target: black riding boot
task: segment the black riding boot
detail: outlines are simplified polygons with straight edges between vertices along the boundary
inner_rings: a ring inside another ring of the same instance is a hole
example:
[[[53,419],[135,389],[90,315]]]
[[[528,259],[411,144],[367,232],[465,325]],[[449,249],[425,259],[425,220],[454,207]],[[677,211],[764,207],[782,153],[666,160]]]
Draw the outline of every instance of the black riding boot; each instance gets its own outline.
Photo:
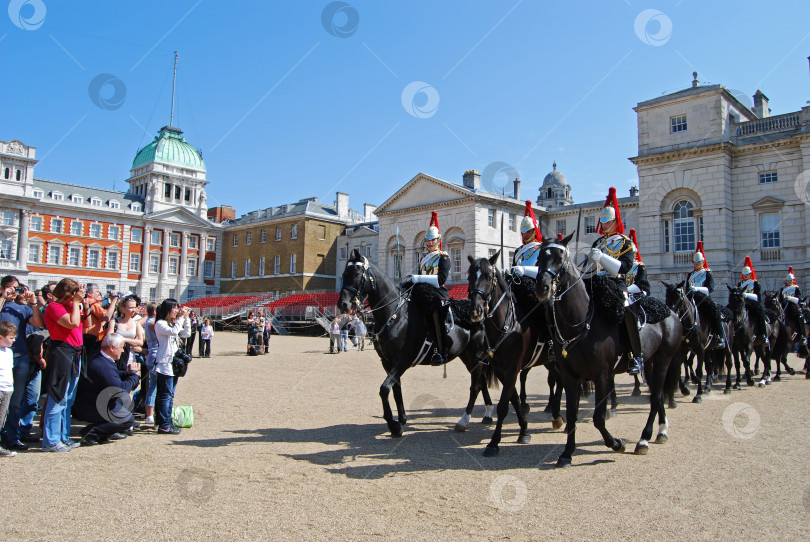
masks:
[[[643,354],[638,324],[638,318],[633,310],[629,307],[625,307],[625,327],[626,327],[631,349],[630,355],[628,357],[628,374],[633,375],[638,374],[642,371],[643,365]]]
[[[724,331],[721,316],[718,314],[713,320],[713,331],[717,337],[717,348],[725,348],[727,345],[724,336]]]
[[[431,359],[431,365],[438,366],[444,364],[446,361],[446,352],[444,347],[446,342],[444,331],[444,320],[441,316],[441,310],[435,310],[432,315],[434,326],[434,330],[436,341],[436,346],[435,351]]]
[[[765,316],[763,315],[758,323],[758,332],[762,338],[762,341],[765,346],[769,348],[771,346],[769,341],[767,329],[767,325],[765,320]]]

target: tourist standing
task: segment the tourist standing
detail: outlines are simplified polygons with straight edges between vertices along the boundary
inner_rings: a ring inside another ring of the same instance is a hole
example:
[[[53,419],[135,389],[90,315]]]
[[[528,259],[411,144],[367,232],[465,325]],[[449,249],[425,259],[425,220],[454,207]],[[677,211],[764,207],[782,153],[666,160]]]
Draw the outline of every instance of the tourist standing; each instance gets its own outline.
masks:
[[[214,331],[209,318],[205,318],[200,329],[199,357],[209,358],[211,349],[211,341],[214,335]]]
[[[190,324],[188,319],[189,309],[185,307],[181,309],[176,300],[171,298],[163,301],[157,309],[156,314],[155,332],[159,343],[156,360],[157,391],[155,417],[158,433],[163,434],[180,434],[180,429],[173,426],[172,421],[172,415],[173,399],[178,378],[174,375],[172,361],[179,347],[180,337],[187,337],[190,332]]]

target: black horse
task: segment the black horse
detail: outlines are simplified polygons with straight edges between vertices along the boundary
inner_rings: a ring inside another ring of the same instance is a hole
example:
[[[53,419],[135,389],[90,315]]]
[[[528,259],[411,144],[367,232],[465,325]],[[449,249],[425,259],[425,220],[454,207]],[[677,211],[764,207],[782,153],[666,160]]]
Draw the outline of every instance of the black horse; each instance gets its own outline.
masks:
[[[468,272],[469,298],[472,304],[473,321],[482,322],[486,334],[487,350],[490,355],[488,371],[494,371],[503,386],[497,409],[497,424],[491,440],[483,454],[489,457],[498,455],[504,421],[507,415],[510,402],[514,405],[520,427],[518,443],[528,443],[530,438],[524,413],[514,392],[517,379],[519,374],[537,365],[550,365],[546,345],[548,337],[544,321],[537,315],[527,314],[516,301],[503,275],[495,265],[501,254],[497,253],[490,258],[475,259],[468,256],[471,265]],[[556,397],[551,395],[549,401],[552,406],[553,425],[556,429],[562,426],[560,407],[561,391],[558,385]]]
[[[362,305],[366,297],[374,314],[373,343],[387,375],[380,389],[385,419],[393,437],[401,437],[402,427],[407,421],[399,379],[407,369],[418,364],[430,364],[428,352],[431,343],[428,338],[429,333],[419,309],[380,269],[354,249],[344,271],[338,307],[344,314]],[[487,408],[483,423],[491,423],[492,404],[483,375],[483,365],[477,361],[477,356],[483,347],[483,331],[471,332],[457,324],[448,334],[452,344],[447,361],[459,356],[471,374],[469,402],[463,416],[456,426],[456,430],[464,430],[479,392],[483,394]],[[389,393],[393,390],[399,420],[394,419],[388,399]]]
[[[717,360],[719,364],[725,362],[728,371],[727,382],[725,393],[729,393],[731,389],[731,377],[732,355],[730,346],[734,327],[727,322],[723,322],[725,337],[728,346],[721,348],[716,347],[718,337],[711,337],[710,321],[701,320],[697,302],[712,302],[706,297],[702,297],[698,300],[688,295],[684,289],[685,282],[681,282],[675,285],[664,282],[666,288],[665,302],[680,318],[684,331],[682,346],[695,355],[697,362],[695,370],[698,388],[692,403],[701,403],[704,391],[702,379],[704,366],[706,371],[705,393],[710,393],[712,385],[712,380],[717,368],[713,361]],[[739,364],[737,369],[738,387],[740,379]]]
[[[772,357],[776,360],[777,372],[773,379],[777,381],[781,380],[780,366],[784,365],[786,371],[791,375],[795,375],[795,370],[787,363],[787,354],[793,351],[798,344],[798,355],[806,359],[808,355],[806,343],[803,339],[803,324],[801,316],[801,307],[788,301],[786,308],[780,303],[776,292],[765,292],[765,308],[775,314],[777,319],[781,322],[786,343],[786,348],[778,353],[774,352]]]
[[[745,371],[746,385],[751,386],[755,385],[750,365],[750,357],[755,348],[754,340],[755,332],[755,324],[749,316],[744,293],[742,289],[726,285],[729,291],[728,309],[732,312],[732,322],[734,330],[734,336],[731,343],[735,366],[739,366],[741,360]],[[758,347],[762,350],[764,346],[760,341]]]
[[[570,258],[567,246],[573,235],[564,239],[543,242],[538,261],[539,272],[535,292],[538,300],[546,305],[546,317],[549,330],[557,347],[556,355],[566,394],[566,422],[567,444],[557,463],[557,467],[569,467],[576,447],[575,433],[580,395],[580,383],[589,379],[595,383],[596,405],[593,420],[608,447],[620,453],[626,450],[625,440],[614,438],[605,427],[606,403],[611,390],[614,366],[627,349],[626,341],[616,321],[608,321],[595,310],[595,301],[588,292],[578,270]],[[666,388],[673,391],[677,383],[679,365],[670,363],[679,350],[682,337],[682,326],[677,316],[670,312],[666,318],[657,324],[648,324],[641,330],[641,339],[645,362],[645,371],[651,395],[649,416],[635,450],[636,454],[646,454],[650,448],[648,442],[652,435],[655,416],[659,418],[659,432],[656,442],[662,443],[667,440],[667,421],[663,397]]]

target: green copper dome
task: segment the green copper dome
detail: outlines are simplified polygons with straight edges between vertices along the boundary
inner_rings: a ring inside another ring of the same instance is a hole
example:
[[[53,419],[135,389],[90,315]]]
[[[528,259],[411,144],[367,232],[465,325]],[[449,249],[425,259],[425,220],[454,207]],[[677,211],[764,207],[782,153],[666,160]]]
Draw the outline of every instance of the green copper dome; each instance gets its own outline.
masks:
[[[206,171],[206,168],[200,152],[185,140],[180,129],[165,125],[151,143],[139,150],[133,161],[132,170],[151,162],[162,162]]]

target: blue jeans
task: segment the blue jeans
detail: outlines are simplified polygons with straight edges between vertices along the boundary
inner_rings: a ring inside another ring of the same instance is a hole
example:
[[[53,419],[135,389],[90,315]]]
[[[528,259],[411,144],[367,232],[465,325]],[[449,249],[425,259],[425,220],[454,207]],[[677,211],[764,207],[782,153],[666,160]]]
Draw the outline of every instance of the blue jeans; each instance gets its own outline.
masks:
[[[340,347],[344,352],[347,351],[348,345],[348,337],[349,333],[348,329],[344,329],[346,330],[341,330],[340,335]]]
[[[160,374],[156,374],[157,378],[157,394],[155,408],[155,424],[160,429],[170,429],[172,424],[172,413],[173,399],[178,377]]]
[[[43,447],[55,446],[61,442],[69,442],[71,431],[71,409],[75,399],[79,378],[78,376],[68,381],[68,387],[62,401],[57,402],[55,398],[49,395],[43,418],[44,422],[42,443]]]
[[[27,436],[31,431],[40,393],[41,377],[41,370],[31,374],[32,362],[28,356],[15,356],[13,370],[14,388],[9,407],[7,419],[2,432],[2,440],[7,443],[15,443],[23,436]]]
[[[157,390],[157,373],[151,371],[150,376],[148,389],[145,398],[145,406],[154,407],[155,405]]]

